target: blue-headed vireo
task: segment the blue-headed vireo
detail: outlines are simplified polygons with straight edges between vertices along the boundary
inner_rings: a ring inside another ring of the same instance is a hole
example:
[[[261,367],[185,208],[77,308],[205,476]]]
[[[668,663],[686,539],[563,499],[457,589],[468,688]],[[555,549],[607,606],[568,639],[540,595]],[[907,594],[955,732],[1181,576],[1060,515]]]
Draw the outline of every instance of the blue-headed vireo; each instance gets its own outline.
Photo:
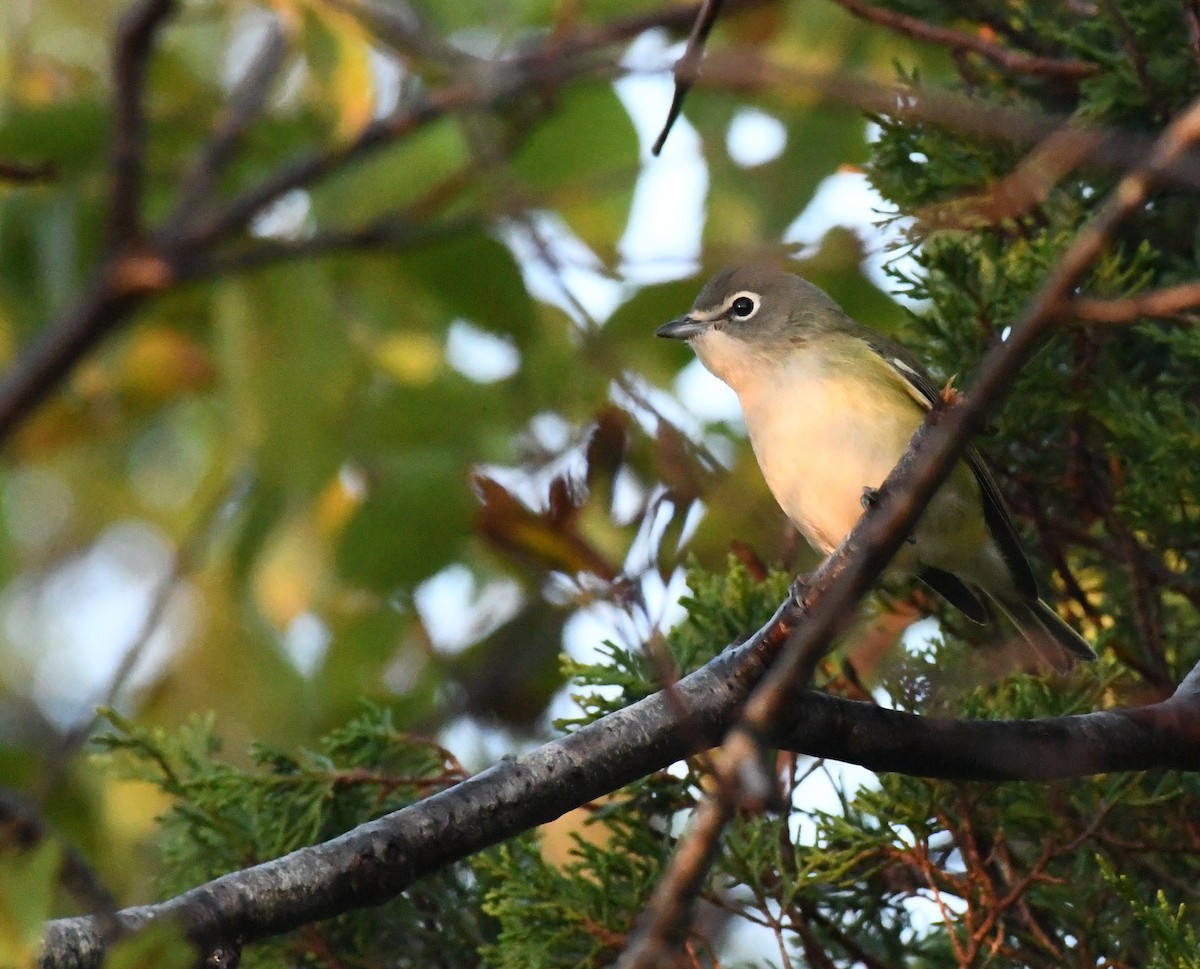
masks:
[[[815,548],[827,554],[845,538],[862,513],[864,505],[897,463],[939,393],[916,360],[901,346],[851,319],[827,294],[802,278],[764,263],[725,269],[706,283],[688,314],[659,327],[657,336],[687,340],[705,367],[736,391],[756,457],[770,490],[787,515]],[[970,448],[931,501],[893,564],[912,572],[971,619],[982,624],[990,618],[981,593],[997,605],[1032,644],[1056,641],[1077,657],[1095,658],[1091,646],[1043,601],[995,482],[977,452]]]

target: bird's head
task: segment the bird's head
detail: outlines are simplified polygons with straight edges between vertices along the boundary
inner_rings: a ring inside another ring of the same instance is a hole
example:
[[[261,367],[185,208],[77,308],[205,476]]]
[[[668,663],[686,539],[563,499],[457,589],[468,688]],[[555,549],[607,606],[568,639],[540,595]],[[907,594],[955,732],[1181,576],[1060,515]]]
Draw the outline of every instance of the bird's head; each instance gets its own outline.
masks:
[[[827,294],[801,277],[765,263],[753,263],[722,270],[712,277],[700,292],[688,313],[659,327],[655,335],[688,341],[707,368],[736,389],[748,374],[760,369],[764,363],[783,363],[792,351],[821,334],[845,331],[855,326]]]

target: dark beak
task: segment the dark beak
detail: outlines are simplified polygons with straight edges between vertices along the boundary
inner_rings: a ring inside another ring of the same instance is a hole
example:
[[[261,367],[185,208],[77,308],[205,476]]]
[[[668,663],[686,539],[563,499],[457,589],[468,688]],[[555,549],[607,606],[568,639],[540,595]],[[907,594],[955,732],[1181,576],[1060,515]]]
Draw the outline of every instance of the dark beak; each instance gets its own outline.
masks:
[[[656,331],[657,337],[686,340],[705,332],[711,325],[711,321],[705,321],[697,320],[689,316],[684,316],[661,325]]]

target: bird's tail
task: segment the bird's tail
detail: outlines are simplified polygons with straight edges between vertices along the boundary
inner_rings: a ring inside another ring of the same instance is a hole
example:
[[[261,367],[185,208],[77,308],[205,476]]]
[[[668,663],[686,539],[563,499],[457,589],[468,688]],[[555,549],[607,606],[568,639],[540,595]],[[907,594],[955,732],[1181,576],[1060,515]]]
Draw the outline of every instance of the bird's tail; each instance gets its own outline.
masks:
[[[1076,657],[1087,660],[1097,659],[1093,648],[1047,604],[1042,599],[1026,600],[1010,600],[996,600],[997,604],[1026,638],[1036,647],[1040,639],[1043,643],[1048,638]]]

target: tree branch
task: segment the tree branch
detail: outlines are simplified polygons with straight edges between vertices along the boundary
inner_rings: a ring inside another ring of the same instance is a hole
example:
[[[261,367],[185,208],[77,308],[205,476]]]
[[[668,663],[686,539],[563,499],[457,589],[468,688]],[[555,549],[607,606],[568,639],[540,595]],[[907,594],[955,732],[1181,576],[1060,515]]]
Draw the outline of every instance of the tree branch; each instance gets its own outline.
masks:
[[[269,21],[259,49],[232,94],[229,102],[215,130],[210,137],[192,171],[183,182],[174,213],[165,223],[169,226],[183,227],[211,197],[217,177],[226,165],[250,123],[261,110],[280,67],[287,49],[282,29],[277,19],[273,18]]]
[[[109,245],[114,248],[138,237],[141,232],[141,199],[145,142],[143,92],[146,70],[155,34],[174,7],[174,0],[144,0],[139,4],[128,9],[122,17],[118,27],[113,66],[116,108],[113,162],[113,180],[108,223]]]
[[[776,740],[781,748],[851,763],[876,771],[950,780],[995,781],[1051,781],[1111,772],[1157,768],[1193,771],[1200,769],[1200,701],[1195,684],[1185,680],[1168,700],[1139,708],[1019,721],[994,721],[926,717],[812,692],[803,693],[797,725]],[[1189,680],[1197,681],[1199,666],[1189,674]]]
[[[163,918],[178,918],[201,947],[240,936],[248,944],[340,913],[385,902],[422,877],[552,819],[719,741],[792,627],[794,615],[782,610],[745,644],[731,648],[671,688],[689,711],[685,718],[664,690],[517,759],[504,761],[458,785],[326,842],[215,880],[161,903],[122,910],[116,917],[126,932]],[[1200,666],[1196,667],[1167,701],[1137,708],[1027,721],[984,721],[926,718],[808,691],[798,691],[770,739],[789,750],[861,764],[872,769],[956,779],[1029,780],[1076,777],[1121,770],[1200,770]],[[95,917],[80,917],[49,922],[41,963],[42,969],[83,969],[98,966],[111,939]]]
[[[237,240],[252,217],[291,189],[308,188],[327,175],[455,110],[491,107],[526,90],[616,69],[587,56],[661,20],[673,26],[696,12],[697,7],[673,7],[654,15],[616,20],[604,26],[583,28],[568,37],[553,37],[507,61],[481,68],[493,83],[481,90],[473,76],[431,93],[426,100],[394,116],[371,123],[354,142],[298,159],[230,199],[220,211],[193,219],[186,230],[167,231],[118,252],[112,248],[78,302],[44,332],[0,381],[0,446],[7,440],[26,415],[52,392],[83,356],[147,298],[181,282],[289,258],[285,245],[259,255],[221,253],[219,248]],[[839,102],[880,114],[943,125],[968,133],[1034,144],[1064,125],[1086,144],[1084,162],[1120,170],[1140,164],[1152,144],[1146,135],[1071,125],[1066,118],[978,104],[964,98],[932,92],[902,92],[851,76],[791,69],[768,63],[750,51],[710,53],[701,82],[731,90],[803,91],[806,98],[815,90]],[[136,205],[142,148],[132,145],[133,135],[141,136],[141,109],[127,102],[139,83],[153,29],[170,9],[170,0],[152,0],[130,14],[119,46],[124,106],[118,112],[119,126],[113,211]],[[1185,186],[1200,187],[1200,157],[1191,152],[1180,154],[1159,176]],[[331,250],[315,243],[291,245],[293,258]],[[128,213],[113,220],[128,225],[138,221]],[[331,230],[326,239],[331,241],[343,230]],[[554,59],[570,53],[564,63]]]
[[[855,16],[914,38],[943,46],[975,53],[1005,69],[1021,74],[1079,79],[1097,74],[1100,69],[1098,65],[1086,61],[1038,56],[1011,50],[975,34],[935,25],[918,18],[894,12],[860,0],[833,0]]]
[[[717,90],[760,93],[766,90],[779,99],[802,98],[807,105],[816,93],[834,103],[850,105],[869,113],[911,122],[933,124],[976,137],[1020,145],[1037,145],[1058,131],[1084,140],[1085,149],[1080,152],[1081,163],[1121,173],[1140,168],[1155,145],[1155,136],[1141,132],[1098,127],[1081,123],[1066,114],[1041,113],[990,103],[942,91],[880,85],[856,75],[792,67],[767,60],[750,49],[713,50],[706,55],[704,72],[696,79],[696,86]],[[1185,150],[1157,175],[1166,182],[1193,189],[1200,188],[1200,150]]]
[[[450,238],[480,227],[483,223],[476,217],[466,216],[435,223],[409,220],[402,215],[386,215],[357,228],[320,232],[294,240],[282,239],[263,239],[241,246],[227,248],[216,254],[201,253],[183,257],[176,271],[176,279],[181,282],[195,282],[253,271],[287,262],[347,252],[379,250],[400,251]]]
[[[1139,293],[1126,297],[1114,299],[1104,299],[1089,297],[1076,297],[1069,302],[1065,310],[1066,314],[1086,322],[1116,325],[1132,324],[1146,318],[1158,318],[1192,323],[1196,321],[1196,315],[1185,311],[1200,309],[1200,280],[1193,280],[1185,283]]]

